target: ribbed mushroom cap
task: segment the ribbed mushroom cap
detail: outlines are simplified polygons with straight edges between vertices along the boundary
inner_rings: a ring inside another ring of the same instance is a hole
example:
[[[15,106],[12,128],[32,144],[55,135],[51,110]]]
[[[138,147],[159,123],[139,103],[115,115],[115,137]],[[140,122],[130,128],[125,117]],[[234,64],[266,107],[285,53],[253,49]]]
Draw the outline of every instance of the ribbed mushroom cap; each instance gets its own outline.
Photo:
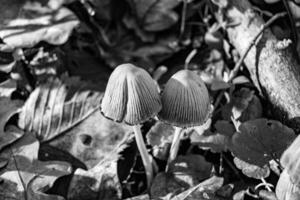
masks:
[[[101,105],[101,111],[104,116],[115,121],[120,122],[124,122],[130,125],[136,125],[144,122],[150,118],[154,116],[160,111],[161,107],[161,103],[159,94],[157,88],[154,81],[148,73],[143,69],[135,66],[131,64],[122,64],[117,67],[110,76]]]
[[[162,109],[158,115],[159,119],[174,126],[185,128],[188,127],[199,126],[205,123],[209,117],[211,112],[211,106],[207,89],[204,83],[199,76],[197,76],[194,72],[187,70],[181,70],[174,74],[166,84],[162,94]]]

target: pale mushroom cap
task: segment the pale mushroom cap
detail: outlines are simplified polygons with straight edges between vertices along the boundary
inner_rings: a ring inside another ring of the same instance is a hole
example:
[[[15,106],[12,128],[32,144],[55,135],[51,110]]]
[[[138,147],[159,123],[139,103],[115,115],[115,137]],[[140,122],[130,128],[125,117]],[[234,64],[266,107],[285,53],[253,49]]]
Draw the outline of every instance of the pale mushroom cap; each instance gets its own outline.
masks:
[[[199,76],[197,76],[194,72],[187,70],[181,70],[174,74],[166,84],[162,94],[162,109],[158,115],[159,119],[174,126],[185,128],[188,127],[199,126],[205,123],[210,116],[211,112],[211,106],[208,91],[204,83]]]
[[[117,67],[113,72],[110,77],[108,81],[104,96],[102,100],[101,107],[101,111],[104,116],[115,121],[120,122],[124,122],[130,125],[136,125],[142,123],[146,121],[150,118],[154,116],[160,111],[161,107],[161,103],[160,98],[157,87],[154,81],[148,73],[143,69],[135,66],[131,64],[122,64]]]

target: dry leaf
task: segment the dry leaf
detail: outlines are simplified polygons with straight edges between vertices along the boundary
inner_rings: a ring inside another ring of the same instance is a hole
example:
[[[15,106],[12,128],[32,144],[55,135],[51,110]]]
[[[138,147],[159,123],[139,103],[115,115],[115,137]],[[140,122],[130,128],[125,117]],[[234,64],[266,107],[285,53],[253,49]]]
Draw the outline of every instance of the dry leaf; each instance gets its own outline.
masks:
[[[259,179],[263,178],[267,178],[270,174],[270,169],[267,164],[262,167],[259,167],[259,166],[248,163],[236,157],[234,159],[234,162],[237,168],[238,168],[247,176],[251,178]]]
[[[22,109],[19,118],[19,126],[23,129],[34,132],[39,140],[44,142],[53,138],[73,127],[99,109],[102,93],[98,92],[96,88],[84,82],[82,82],[75,78],[66,78],[62,80],[50,78],[49,80],[36,88],[30,95]]]

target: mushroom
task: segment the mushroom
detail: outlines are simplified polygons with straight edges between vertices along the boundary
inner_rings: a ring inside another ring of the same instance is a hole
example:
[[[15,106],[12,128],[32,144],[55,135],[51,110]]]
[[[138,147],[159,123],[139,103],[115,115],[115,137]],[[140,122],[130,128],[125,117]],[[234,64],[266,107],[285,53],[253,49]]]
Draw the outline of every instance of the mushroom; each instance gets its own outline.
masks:
[[[162,110],[159,112],[158,117],[161,121],[172,125],[175,127],[175,131],[169,155],[168,164],[173,161],[176,157],[178,152],[180,141],[181,134],[182,130],[189,127],[200,126],[206,123],[210,116],[212,109],[210,102],[209,95],[208,91],[204,83],[199,76],[198,76],[193,72],[189,70],[180,70],[171,77],[166,84],[161,96],[162,106]]]
[[[123,122],[129,125],[133,126],[136,142],[145,168],[147,179],[148,189],[150,186],[153,175],[153,171],[151,158],[147,151],[140,129],[140,124],[146,121],[157,114],[161,109],[161,102],[157,87],[154,81],[146,71],[131,64],[123,64],[115,68],[108,81],[104,96],[103,97],[101,105],[101,112],[104,116],[117,122]]]

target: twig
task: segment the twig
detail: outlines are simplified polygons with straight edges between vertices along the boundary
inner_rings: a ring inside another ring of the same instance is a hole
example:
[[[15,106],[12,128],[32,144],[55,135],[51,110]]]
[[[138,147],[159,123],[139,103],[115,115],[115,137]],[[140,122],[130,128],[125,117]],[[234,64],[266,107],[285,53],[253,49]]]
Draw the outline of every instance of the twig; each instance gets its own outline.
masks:
[[[246,49],[246,50],[239,60],[236,64],[234,68],[231,72],[229,76],[229,78],[228,82],[231,82],[238,72],[242,64],[248,53],[255,44],[259,37],[267,27],[269,27],[273,22],[279,18],[283,17],[288,13],[284,12],[283,12],[275,14],[272,18],[271,18],[263,25],[261,29],[249,44]]]
[[[188,69],[188,67],[191,61],[197,53],[197,49],[193,49],[188,55],[185,60],[185,63],[184,68],[187,69]]]
[[[180,33],[180,37],[179,38],[181,39],[185,29],[186,13],[188,0],[183,0],[182,16],[181,19]]]

